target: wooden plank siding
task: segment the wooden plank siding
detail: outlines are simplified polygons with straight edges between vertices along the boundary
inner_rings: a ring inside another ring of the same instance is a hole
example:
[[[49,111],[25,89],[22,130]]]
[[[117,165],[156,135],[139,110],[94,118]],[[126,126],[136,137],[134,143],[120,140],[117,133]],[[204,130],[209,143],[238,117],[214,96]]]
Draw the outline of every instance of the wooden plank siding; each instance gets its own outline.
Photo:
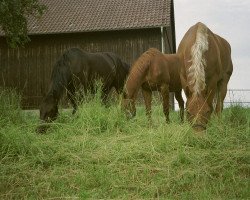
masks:
[[[150,29],[146,29],[100,32],[78,33],[62,34],[40,35],[34,35],[30,36],[31,40],[26,46],[15,49],[8,48],[4,37],[0,37],[0,87],[10,87],[18,89],[22,94],[23,97],[22,104],[23,109],[31,109],[38,108],[43,94],[47,91],[52,68],[56,61],[62,54],[66,50],[72,47],[78,47],[86,51],[91,52],[109,51],[116,53],[127,62],[131,64],[145,51],[150,47],[154,47],[161,50],[161,32],[160,28],[154,28]],[[173,45],[171,35],[171,31],[167,28],[165,37],[169,38],[170,42],[169,44],[165,38],[165,52],[170,53],[173,51]]]

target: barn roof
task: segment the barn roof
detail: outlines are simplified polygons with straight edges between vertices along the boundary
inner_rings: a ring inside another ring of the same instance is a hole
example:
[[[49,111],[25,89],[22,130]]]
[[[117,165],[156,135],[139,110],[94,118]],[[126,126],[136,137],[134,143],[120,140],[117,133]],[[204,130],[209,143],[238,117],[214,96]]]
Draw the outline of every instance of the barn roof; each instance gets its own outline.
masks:
[[[39,0],[48,7],[41,19],[29,18],[28,21],[28,26],[29,34],[40,34],[59,33],[82,32],[117,30],[132,29],[147,28],[165,26],[170,26],[171,22],[170,15],[171,17],[171,4],[172,0]]]

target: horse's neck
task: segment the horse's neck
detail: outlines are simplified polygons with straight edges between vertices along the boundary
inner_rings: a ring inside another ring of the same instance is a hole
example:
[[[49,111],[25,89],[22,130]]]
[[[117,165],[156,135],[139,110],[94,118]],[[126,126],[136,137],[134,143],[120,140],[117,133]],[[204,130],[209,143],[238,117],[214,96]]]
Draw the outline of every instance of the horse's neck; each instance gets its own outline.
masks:
[[[139,86],[139,85],[134,84],[133,81],[132,82],[130,78],[129,80],[130,76],[127,81],[125,85],[125,91],[128,99],[136,99],[137,95],[138,92],[140,87]]]
[[[135,99],[137,96],[138,92],[140,88],[144,78],[145,78],[148,67],[142,66],[144,67],[139,66],[138,67],[132,68],[127,79],[125,86],[126,93],[128,98],[131,99]]]
[[[52,82],[49,87],[49,91],[47,95],[48,96],[52,96],[49,98],[53,98],[54,102],[56,102],[57,105],[59,101],[63,94],[63,90],[61,90],[59,91],[57,87],[57,89],[53,87],[53,86]]]

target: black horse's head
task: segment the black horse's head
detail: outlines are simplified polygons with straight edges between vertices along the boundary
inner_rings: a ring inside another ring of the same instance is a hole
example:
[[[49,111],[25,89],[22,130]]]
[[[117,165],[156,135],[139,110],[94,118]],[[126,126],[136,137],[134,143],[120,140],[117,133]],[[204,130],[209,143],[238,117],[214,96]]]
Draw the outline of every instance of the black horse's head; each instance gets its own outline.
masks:
[[[45,122],[49,122],[53,121],[57,118],[58,112],[58,104],[57,100],[52,96],[54,95],[48,95],[42,102],[41,106],[40,107],[40,120]]]
[[[49,125],[45,124],[53,121],[57,118],[58,114],[58,101],[52,96],[54,95],[47,95],[42,102],[40,106],[40,116],[41,124],[38,126],[37,131],[39,133],[43,133],[47,131],[48,126]]]

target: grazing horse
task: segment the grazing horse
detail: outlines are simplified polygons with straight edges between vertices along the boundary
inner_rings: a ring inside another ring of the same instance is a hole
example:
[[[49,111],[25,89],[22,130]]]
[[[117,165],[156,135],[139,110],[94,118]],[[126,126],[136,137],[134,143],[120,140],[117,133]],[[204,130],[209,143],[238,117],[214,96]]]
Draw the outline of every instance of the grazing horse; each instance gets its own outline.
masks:
[[[102,79],[102,100],[105,102],[108,94],[113,86],[119,94],[121,93],[124,85],[125,80],[129,71],[129,65],[121,60],[118,56],[113,53],[106,52],[98,53],[90,53],[84,52],[77,48],[73,48],[66,51],[59,59],[54,66],[51,77],[51,81],[48,92],[46,96],[43,100],[40,107],[40,119],[45,122],[47,122],[55,120],[58,114],[58,103],[65,90],[67,93],[67,95],[70,101],[73,106],[73,113],[75,113],[77,108],[77,104],[74,97],[76,90],[80,87],[82,87],[85,93],[89,90],[93,93],[95,92],[95,83],[98,79]],[[42,127],[40,131],[43,131]]]
[[[184,36],[178,48],[177,53],[181,62],[180,76],[182,85],[187,98],[186,106],[187,110],[187,118],[193,124],[193,128],[198,131],[202,131],[205,130],[209,119],[214,109],[219,114],[223,108],[223,102],[227,92],[227,85],[233,71],[233,67],[231,57],[231,48],[229,44],[226,40],[212,32],[207,26],[199,22],[190,28]]]
[[[150,48],[139,57],[132,66],[125,85],[123,94],[122,107],[126,114],[128,118],[134,117],[136,113],[135,102],[139,89],[141,88],[145,103],[146,109],[146,113],[151,122],[151,111],[152,91],[158,91],[161,93],[163,102],[163,111],[165,115],[167,123],[169,120],[169,92],[174,92],[180,108],[180,117],[183,122],[184,108],[184,102],[181,93],[182,89],[179,74],[179,62],[178,57],[174,54],[163,54],[158,50],[154,48]]]

